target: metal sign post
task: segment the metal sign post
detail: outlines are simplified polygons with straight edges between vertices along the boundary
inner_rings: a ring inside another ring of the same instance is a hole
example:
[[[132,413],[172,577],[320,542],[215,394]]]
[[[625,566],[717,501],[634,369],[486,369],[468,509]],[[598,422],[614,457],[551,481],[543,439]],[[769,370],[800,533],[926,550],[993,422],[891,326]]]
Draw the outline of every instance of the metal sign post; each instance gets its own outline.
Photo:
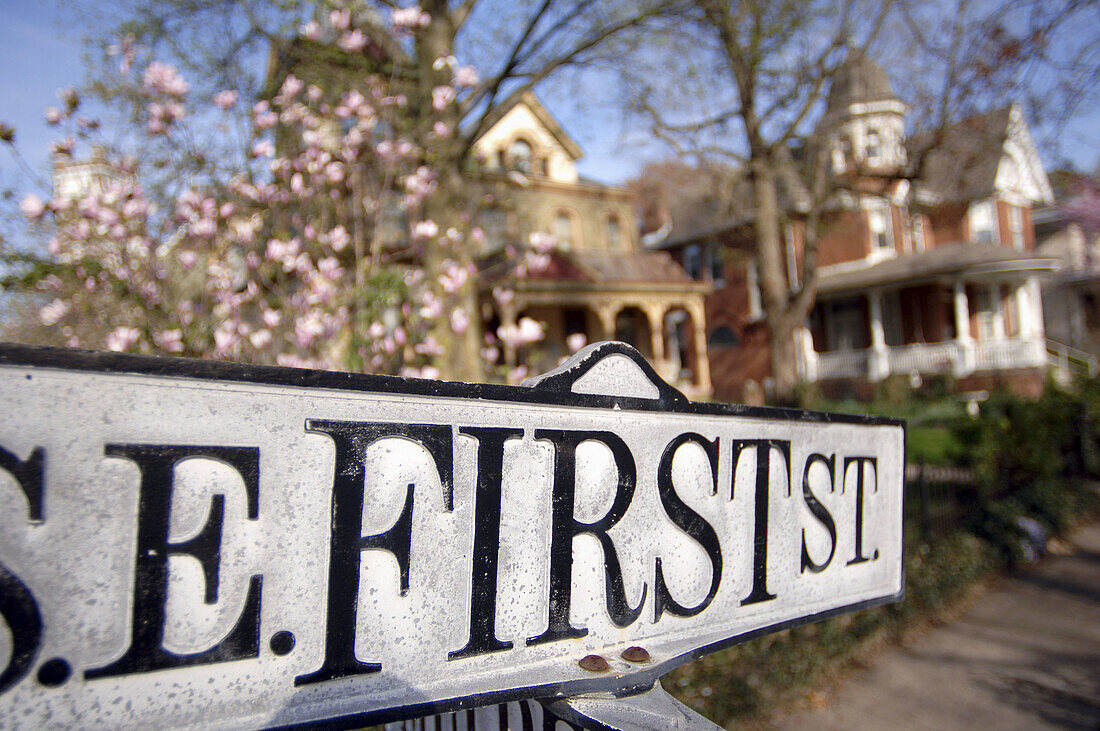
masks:
[[[704,723],[654,686],[659,676],[696,657],[768,632],[897,599],[902,591],[903,423],[884,419],[690,402],[658,378],[638,352],[618,342],[587,347],[555,371],[522,387],[463,384],[12,346],[0,346],[0,388],[8,409],[0,429],[0,612],[9,632],[0,634],[0,714],[5,726],[180,727],[362,726],[484,706],[539,698],[558,719],[614,729],[624,713],[670,727]]]

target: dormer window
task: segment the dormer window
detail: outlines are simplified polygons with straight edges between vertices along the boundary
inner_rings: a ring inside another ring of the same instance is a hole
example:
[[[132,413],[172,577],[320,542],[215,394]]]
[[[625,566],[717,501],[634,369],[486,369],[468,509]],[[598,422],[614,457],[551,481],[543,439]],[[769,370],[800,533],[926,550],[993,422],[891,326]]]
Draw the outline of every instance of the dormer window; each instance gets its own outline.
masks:
[[[850,155],[851,149],[851,143],[847,137],[842,137],[833,149],[832,158],[832,169],[835,174],[839,174],[845,172],[847,165],[847,161]]]
[[[532,163],[533,151],[531,145],[526,140],[519,138],[512,142],[509,148],[508,153],[509,162],[511,168],[527,175],[531,174],[532,170]]]
[[[993,202],[988,200],[971,204],[968,215],[971,241],[982,243],[995,243],[997,239],[994,223],[994,209]]]

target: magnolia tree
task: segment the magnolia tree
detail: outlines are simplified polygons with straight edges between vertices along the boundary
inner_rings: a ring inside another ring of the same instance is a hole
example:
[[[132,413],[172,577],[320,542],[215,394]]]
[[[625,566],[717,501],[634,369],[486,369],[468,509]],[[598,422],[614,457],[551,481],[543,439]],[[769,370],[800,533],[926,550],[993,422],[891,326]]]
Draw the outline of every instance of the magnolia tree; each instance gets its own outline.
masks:
[[[285,73],[272,93],[251,103],[236,165],[211,159],[204,141],[231,128],[231,118],[246,103],[237,89],[223,89],[202,99],[174,66],[144,55],[132,39],[123,39],[107,50],[115,57],[113,82],[136,109],[121,145],[109,146],[100,123],[83,115],[81,97],[71,89],[62,94],[62,105],[45,110],[46,122],[59,130],[53,190],[26,194],[20,205],[32,231],[48,239],[48,255],[9,252],[7,286],[39,298],[36,327],[22,326],[22,336],[56,344],[134,352],[178,354],[262,363],[431,377],[492,374],[503,350],[527,346],[542,339],[542,326],[530,320],[482,335],[472,252],[483,234],[474,224],[478,196],[442,187],[437,163],[458,125],[457,107],[478,83],[477,72],[444,53],[431,62],[434,83],[427,97],[402,90],[397,51],[377,63],[379,43],[410,44],[431,28],[431,17],[416,7],[394,10],[389,27],[357,28],[348,10],[334,10],[325,25],[312,21],[300,29],[302,42],[351,58],[371,58],[376,71],[356,74],[354,86]],[[520,266],[543,267],[551,240],[538,236]],[[403,223],[400,256],[385,242],[385,228],[396,212]],[[190,176],[178,178],[181,158],[201,162]],[[525,375],[521,367],[506,374],[514,382]],[[493,296],[506,301],[512,293],[497,289]],[[15,153],[12,133],[4,136]]]

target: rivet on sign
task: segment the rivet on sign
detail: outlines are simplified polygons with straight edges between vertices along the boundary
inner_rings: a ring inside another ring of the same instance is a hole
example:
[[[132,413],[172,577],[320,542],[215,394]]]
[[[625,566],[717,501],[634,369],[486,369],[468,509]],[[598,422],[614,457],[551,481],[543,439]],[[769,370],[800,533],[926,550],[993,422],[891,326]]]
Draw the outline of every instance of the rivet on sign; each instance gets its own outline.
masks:
[[[633,646],[628,648],[621,653],[621,657],[628,662],[637,663],[646,662],[650,660],[650,655],[647,650],[639,646]]]
[[[583,669],[594,672],[601,672],[609,670],[610,666],[604,658],[598,655],[588,655],[581,659],[578,664]]]

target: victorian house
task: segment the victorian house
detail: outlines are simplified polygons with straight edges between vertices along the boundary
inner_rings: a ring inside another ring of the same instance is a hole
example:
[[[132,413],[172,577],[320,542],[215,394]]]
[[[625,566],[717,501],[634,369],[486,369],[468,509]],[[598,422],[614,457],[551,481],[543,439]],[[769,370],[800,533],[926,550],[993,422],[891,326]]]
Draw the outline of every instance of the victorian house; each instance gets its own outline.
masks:
[[[931,376],[951,377],[960,392],[1001,384],[1023,393],[1037,394],[1044,385],[1046,357],[1040,279],[1057,268],[1055,259],[1036,253],[1032,206],[1051,202],[1051,189],[1019,108],[1012,105],[958,122],[933,135],[905,140],[905,106],[894,94],[884,69],[861,54],[853,54],[835,77],[817,135],[826,149],[833,191],[820,219],[816,303],[797,339],[799,376],[831,393],[868,396],[876,383],[894,375],[905,375],[914,383]],[[750,213],[699,232],[671,236],[666,245],[696,279],[714,281],[716,291],[706,299],[712,377],[718,398],[741,400],[750,381],[766,386],[771,373],[768,334],[763,322]],[[791,290],[799,289],[807,197],[793,180],[785,188],[787,274]]]
[[[482,184],[499,191],[497,204],[480,212],[478,221],[486,232],[480,281],[484,315],[489,330],[529,317],[544,324],[546,336],[530,353],[505,352],[509,364],[523,361],[536,371],[548,370],[582,343],[616,339],[632,344],[653,363],[659,375],[692,397],[710,396],[711,390],[705,331],[704,296],[713,289],[709,283],[692,280],[668,252],[642,249],[636,221],[634,196],[630,191],[580,178],[575,165],[582,152],[535,96],[527,91],[502,104],[474,145]],[[538,267],[531,267],[513,253],[527,248],[531,235],[550,234],[555,246]],[[506,302],[492,296],[493,290],[512,293]]]

